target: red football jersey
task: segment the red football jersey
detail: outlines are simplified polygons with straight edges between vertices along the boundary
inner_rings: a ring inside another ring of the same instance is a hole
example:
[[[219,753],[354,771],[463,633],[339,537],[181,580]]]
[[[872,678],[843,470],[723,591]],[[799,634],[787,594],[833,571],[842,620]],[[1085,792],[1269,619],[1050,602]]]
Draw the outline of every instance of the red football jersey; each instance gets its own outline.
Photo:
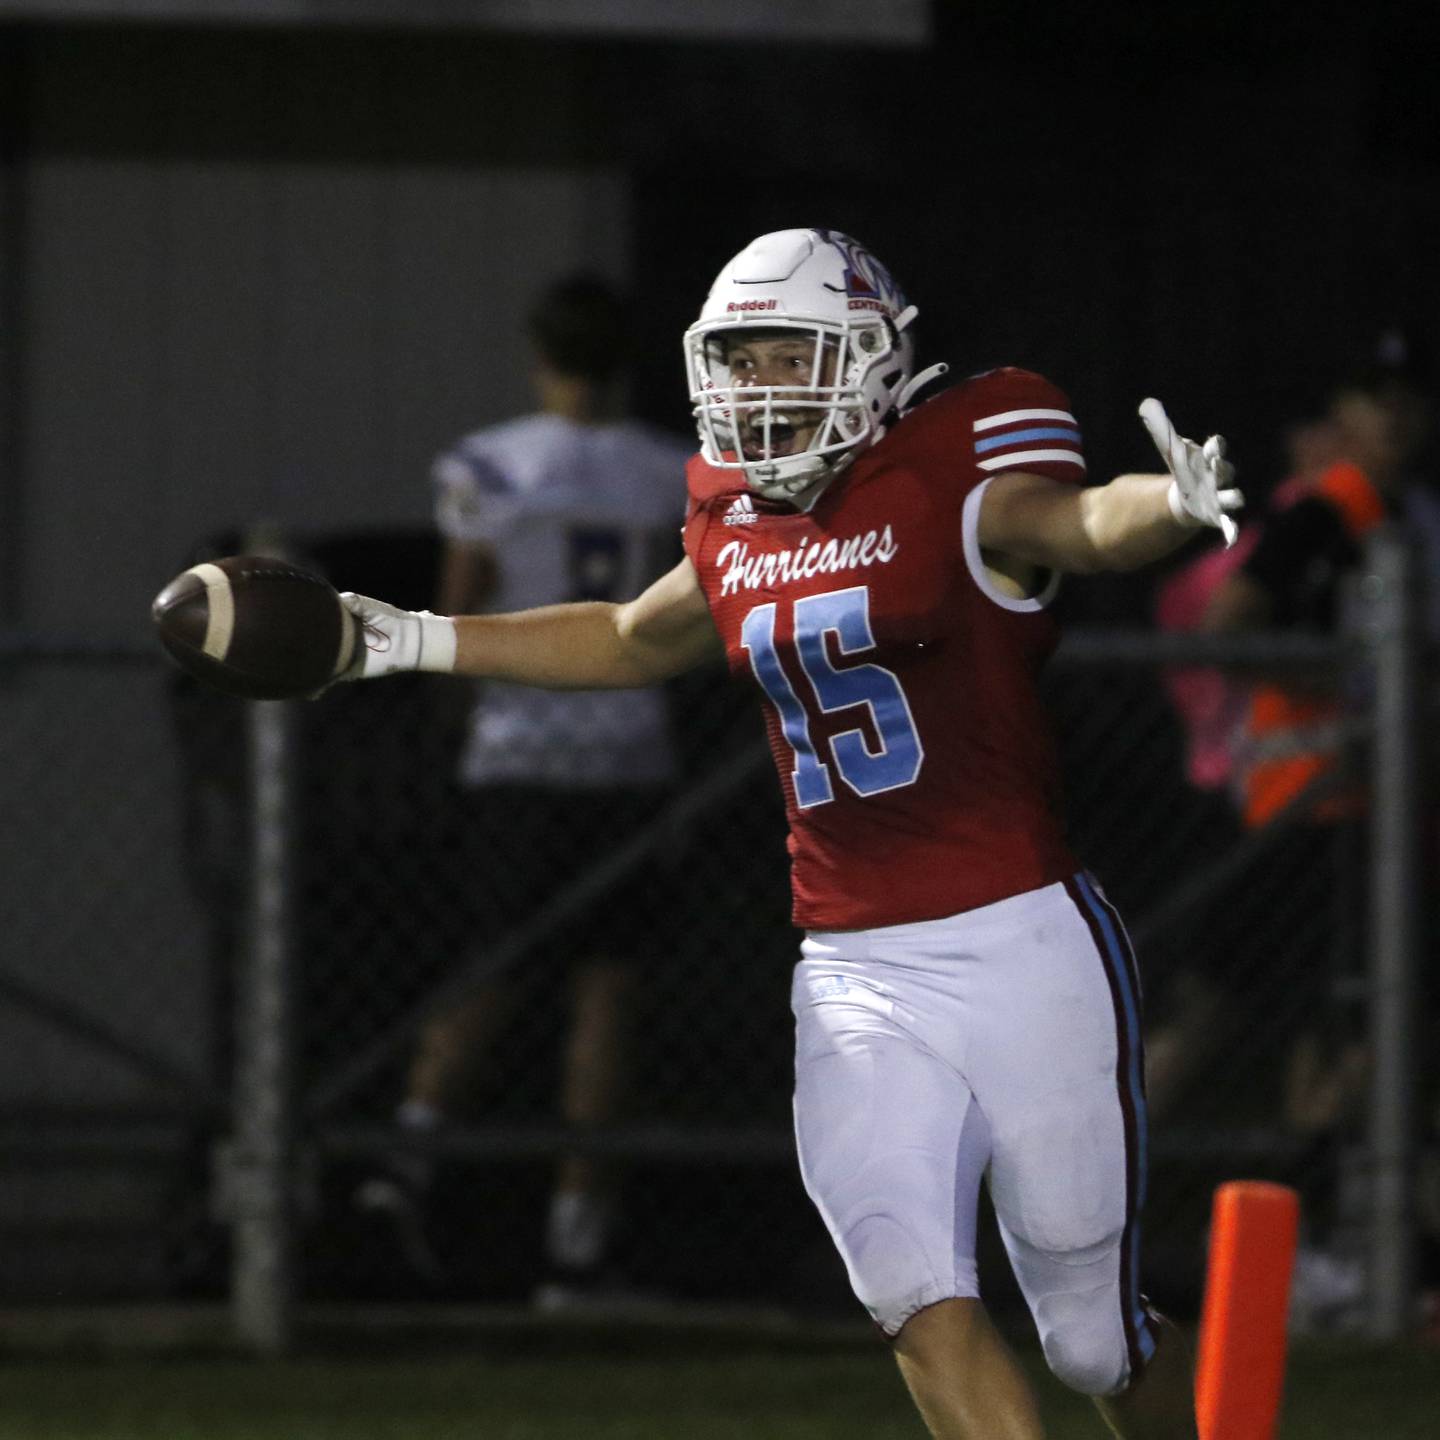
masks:
[[[1034,599],[1013,600],[987,583],[975,531],[985,482],[1008,469],[1079,481],[1085,472],[1079,433],[1065,395],[1035,373],[1004,368],[967,380],[913,411],[856,460],[807,513],[751,494],[740,472],[715,469],[697,455],[688,466],[690,505],[684,539],[734,671],[760,684],[769,737],[787,803],[795,924],[817,930],[868,928],[944,917],[1060,880],[1077,870],[1062,833],[1057,756],[1036,688],[1036,674],[1058,638],[1046,606],[1058,579]]]

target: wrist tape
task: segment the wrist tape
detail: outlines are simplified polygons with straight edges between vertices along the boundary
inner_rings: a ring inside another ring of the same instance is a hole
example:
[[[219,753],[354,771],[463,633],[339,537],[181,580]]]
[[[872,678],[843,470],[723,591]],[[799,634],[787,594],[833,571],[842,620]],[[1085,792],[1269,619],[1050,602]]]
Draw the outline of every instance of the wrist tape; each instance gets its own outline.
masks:
[[[1186,528],[1199,528],[1205,522],[1194,515],[1185,507],[1177,480],[1172,478],[1167,491],[1167,499],[1170,512],[1177,523]]]
[[[416,613],[418,624],[418,645],[414,669],[421,671],[450,673],[454,670],[457,651],[457,634],[454,621],[449,617],[436,615],[427,610]]]

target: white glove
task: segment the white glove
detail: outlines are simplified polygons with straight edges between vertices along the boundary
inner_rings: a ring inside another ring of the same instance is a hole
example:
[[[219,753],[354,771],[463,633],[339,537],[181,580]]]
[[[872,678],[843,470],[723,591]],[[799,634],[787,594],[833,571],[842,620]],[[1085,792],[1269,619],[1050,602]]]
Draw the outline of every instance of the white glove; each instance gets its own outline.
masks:
[[[376,678],[406,671],[424,670],[448,673],[454,670],[457,644],[454,620],[425,611],[412,612],[348,591],[340,595],[343,605],[360,620],[362,645],[358,645],[348,667],[334,678],[339,681]]]
[[[1139,406],[1139,414],[1173,477],[1168,493],[1170,511],[1179,524],[1194,527],[1209,525],[1221,530],[1227,548],[1235,543],[1238,528],[1228,512],[1240,509],[1245,503],[1240,489],[1233,488],[1234,468],[1225,458],[1225,441],[1218,435],[1209,437],[1201,447],[1176,432],[1160,401],[1149,397]]]

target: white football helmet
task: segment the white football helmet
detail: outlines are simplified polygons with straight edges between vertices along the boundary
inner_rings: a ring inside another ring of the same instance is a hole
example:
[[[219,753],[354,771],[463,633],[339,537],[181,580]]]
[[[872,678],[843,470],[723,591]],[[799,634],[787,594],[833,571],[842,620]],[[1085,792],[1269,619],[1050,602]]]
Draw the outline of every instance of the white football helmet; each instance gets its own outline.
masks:
[[[887,269],[857,242],[837,231],[793,228],[760,236],[724,266],[684,341],[692,401],[704,459],[718,468],[743,470],[748,487],[769,498],[788,499],[842,470],[860,450],[875,442],[912,387],[913,341],[907,332],[918,311],[906,301]],[[813,362],[808,384],[782,385],[736,384],[728,362],[734,346],[746,337],[784,338],[788,331],[813,342]],[[798,453],[787,450],[808,427],[812,433]]]

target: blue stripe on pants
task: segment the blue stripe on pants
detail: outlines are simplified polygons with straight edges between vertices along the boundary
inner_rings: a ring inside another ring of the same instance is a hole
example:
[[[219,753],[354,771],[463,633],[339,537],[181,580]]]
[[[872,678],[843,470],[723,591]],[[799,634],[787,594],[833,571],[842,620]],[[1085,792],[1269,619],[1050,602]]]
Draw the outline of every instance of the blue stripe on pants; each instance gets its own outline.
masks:
[[[1127,1329],[1132,1329],[1141,1357],[1147,1361],[1154,1352],[1155,1340],[1139,1290],[1140,1213],[1145,1199],[1148,1164],[1147,1123],[1142,1070],[1143,1047],[1140,1016],[1140,1002],[1128,939],[1117,914],[1096,890],[1088,875],[1076,875],[1072,891],[1088,914],[1093,932],[1102,940],[1099,947],[1117,1002],[1117,1019],[1123,1064],[1122,1084],[1125,1091],[1121,1106],[1132,1114],[1136,1169],[1133,1203],[1127,1215],[1126,1251],[1128,1283],[1123,1301],[1127,1314]]]

